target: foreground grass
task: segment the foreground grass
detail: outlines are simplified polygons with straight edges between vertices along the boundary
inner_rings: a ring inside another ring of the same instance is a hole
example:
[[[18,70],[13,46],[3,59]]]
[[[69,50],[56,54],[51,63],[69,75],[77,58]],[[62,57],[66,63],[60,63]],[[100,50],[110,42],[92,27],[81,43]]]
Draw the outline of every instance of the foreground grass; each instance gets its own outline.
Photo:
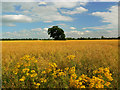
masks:
[[[85,40],[79,41],[79,40],[77,41],[11,41],[3,41],[2,44],[2,61],[3,79],[3,87],[14,87],[14,81],[12,84],[12,79],[10,80],[11,77],[13,77],[13,74],[11,74],[12,70],[16,67],[13,67],[19,62],[21,62],[21,59],[19,59],[25,55],[27,55],[34,56],[37,60],[37,68],[38,66],[40,71],[41,70],[46,69],[50,62],[56,63],[57,67],[63,70],[67,67],[71,68],[75,65],[76,73],[79,76],[83,74],[89,76],[93,76],[93,71],[99,69],[100,67],[104,68],[109,67],[110,71],[110,73],[112,73],[113,80],[111,83],[110,81],[112,89],[117,87],[118,73],[118,41],[116,40]],[[66,57],[70,55],[74,55],[75,57],[72,65],[66,58]]]

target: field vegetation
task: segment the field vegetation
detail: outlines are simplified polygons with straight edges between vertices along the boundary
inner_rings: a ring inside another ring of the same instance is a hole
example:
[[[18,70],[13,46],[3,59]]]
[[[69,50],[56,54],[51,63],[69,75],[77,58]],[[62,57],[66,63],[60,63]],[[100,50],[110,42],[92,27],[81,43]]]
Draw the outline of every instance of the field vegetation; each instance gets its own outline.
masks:
[[[21,87],[26,88],[47,88],[45,87],[52,88],[117,88],[118,84],[118,40],[69,40],[65,41],[3,41],[2,44],[2,87],[5,88],[17,88]]]

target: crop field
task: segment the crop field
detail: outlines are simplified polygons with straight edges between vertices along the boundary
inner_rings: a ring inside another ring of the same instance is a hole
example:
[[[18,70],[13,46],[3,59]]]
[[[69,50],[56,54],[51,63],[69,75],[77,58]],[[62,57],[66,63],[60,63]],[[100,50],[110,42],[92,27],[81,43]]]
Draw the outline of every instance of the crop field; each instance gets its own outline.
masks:
[[[118,86],[118,40],[69,40],[65,41],[2,41],[2,87],[5,88],[20,88],[18,87],[27,88],[117,88]]]

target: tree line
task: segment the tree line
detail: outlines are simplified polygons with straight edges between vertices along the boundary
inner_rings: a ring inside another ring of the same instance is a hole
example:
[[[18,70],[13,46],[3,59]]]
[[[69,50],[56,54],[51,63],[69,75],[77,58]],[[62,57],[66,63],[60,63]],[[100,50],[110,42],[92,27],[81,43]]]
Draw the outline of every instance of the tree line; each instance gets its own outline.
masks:
[[[45,39],[33,38],[29,38],[15,39],[6,38],[0,39],[0,40],[4,40],[2,41],[7,40],[98,40],[105,39],[103,40],[107,39],[105,40],[112,39],[120,39],[120,36],[116,38],[115,37],[111,37],[107,38],[108,37],[101,36],[101,38],[96,38],[86,37],[88,38],[83,37],[77,38],[73,38],[69,37],[65,38],[65,35],[63,29],[62,29],[57,26],[54,26],[48,29],[48,36],[49,34],[52,39]]]
[[[91,37],[85,38],[86,37],[74,38],[69,37],[64,39],[65,40],[107,40],[116,39],[120,39],[120,37],[112,37],[106,38],[108,37],[100,38],[89,38]],[[18,38],[14,39],[8,38],[2,38],[4,39],[0,39],[0,41],[2,41],[6,40],[4,41],[9,40],[7,41],[12,40],[55,40],[53,39],[46,39],[32,38],[28,38],[16,39]],[[102,36],[101,35],[101,37],[102,37]]]

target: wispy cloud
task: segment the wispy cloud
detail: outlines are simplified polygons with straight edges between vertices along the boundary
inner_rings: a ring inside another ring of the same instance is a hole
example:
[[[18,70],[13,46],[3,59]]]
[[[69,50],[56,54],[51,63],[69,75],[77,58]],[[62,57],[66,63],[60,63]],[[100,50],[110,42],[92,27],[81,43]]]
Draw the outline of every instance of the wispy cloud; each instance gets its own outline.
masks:
[[[29,17],[25,15],[4,15],[3,14],[2,19],[3,24],[10,26],[16,26],[12,23],[19,23],[28,22],[32,22],[32,18]]]
[[[39,38],[44,39],[47,38],[45,39],[49,38],[49,37],[46,30],[44,28],[44,30],[40,28],[36,28],[34,29],[28,30],[24,30],[12,32],[3,32],[2,34],[2,38]]]
[[[74,27],[70,27],[70,29],[75,30],[73,29],[77,29]]]
[[[113,37],[117,37],[118,35],[118,6],[113,6],[109,8],[108,11],[104,12],[93,12],[91,15],[95,16],[100,17],[102,18],[101,22],[106,23],[108,23],[106,25],[91,27],[85,27],[81,29],[83,29],[94,30],[92,29],[96,30],[98,30],[91,34],[96,34],[96,36],[105,35],[103,36],[108,36],[109,38],[109,36]]]
[[[78,14],[88,11],[88,9],[82,7],[79,7],[75,8],[75,9],[71,11],[72,10],[63,10],[62,13],[65,14],[70,14],[70,15],[74,14]]]
[[[73,21],[74,19],[72,17],[64,15],[59,12],[59,9],[62,13],[67,14],[74,14],[81,13],[87,11],[87,9],[83,8],[82,5],[86,5],[86,3],[70,2],[43,2],[26,2],[22,3],[24,2],[17,3],[14,2],[10,3],[3,3],[2,9],[3,7],[3,12],[11,13],[14,12],[14,14],[10,15],[8,14],[3,16],[3,22],[13,22],[12,25],[15,22],[21,23],[22,22],[39,22],[41,21],[45,23],[50,23],[54,21]],[[76,7],[73,11],[61,11],[61,8],[73,8]],[[16,9],[16,7],[19,7],[19,9]],[[10,26],[9,24],[8,26]],[[78,7],[79,6],[81,7]],[[14,17],[16,18],[13,18]]]

